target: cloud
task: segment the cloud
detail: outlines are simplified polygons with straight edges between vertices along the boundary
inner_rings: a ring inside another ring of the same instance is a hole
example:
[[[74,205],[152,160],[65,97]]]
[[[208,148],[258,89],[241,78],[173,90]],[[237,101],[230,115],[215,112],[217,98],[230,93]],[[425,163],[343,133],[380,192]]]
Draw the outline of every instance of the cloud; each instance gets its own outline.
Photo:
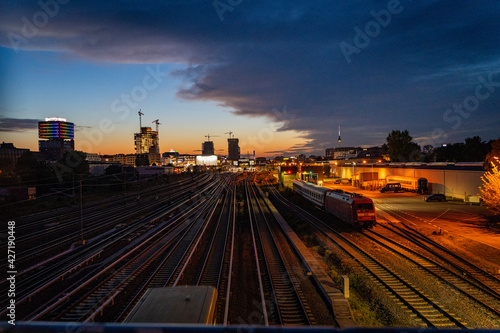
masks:
[[[34,119],[28,119],[6,118],[0,118],[0,132],[18,132],[29,131],[38,129],[38,122],[42,120]]]
[[[498,2],[444,1],[400,1],[401,12],[393,15],[386,26],[379,26],[379,30],[348,62],[339,45],[344,42],[355,46],[358,28],[366,34],[367,24],[377,21],[373,13],[383,13],[389,3],[364,0],[343,3],[328,1],[245,1],[225,13],[222,22],[210,0],[177,2],[151,1],[146,4],[124,1],[102,2],[98,1],[74,2],[59,6],[57,14],[47,19],[47,23],[17,45],[18,49],[55,51],[92,60],[116,63],[151,63],[172,62],[184,64],[184,69],[170,73],[185,80],[177,92],[178,97],[189,100],[217,102],[241,117],[266,117],[281,124],[280,131],[293,130],[303,133],[308,143],[298,147],[291,147],[289,151],[310,150],[320,151],[329,146],[336,146],[338,124],[343,128],[343,144],[352,146],[381,144],[392,129],[408,129],[413,137],[430,138],[434,127],[444,128],[450,140],[464,141],[462,135],[474,136],[478,120],[487,118],[498,124],[500,116],[496,107],[500,89],[472,115],[464,121],[460,131],[452,131],[442,116],[448,107],[474,92],[478,76],[500,71],[498,60],[500,54],[498,14],[500,7]],[[33,23],[36,14],[43,10],[38,2],[23,0],[3,5],[8,12],[0,23],[0,45],[13,48],[12,35],[23,36],[26,20]],[[484,137],[496,136],[494,129],[485,129]],[[287,105],[287,114],[272,112],[280,109]]]

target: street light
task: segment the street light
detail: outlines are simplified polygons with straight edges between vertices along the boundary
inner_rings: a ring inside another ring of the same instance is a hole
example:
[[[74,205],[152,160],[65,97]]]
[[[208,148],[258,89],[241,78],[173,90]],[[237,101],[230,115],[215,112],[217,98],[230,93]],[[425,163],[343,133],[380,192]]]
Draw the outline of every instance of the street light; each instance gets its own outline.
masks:
[[[371,190],[373,191],[374,189],[373,180],[374,182],[373,177],[374,177],[373,164],[374,164],[372,160],[371,169],[372,167],[371,179],[370,177],[371,181]]]
[[[81,239],[82,245],[86,244],[85,243],[83,231],[83,207],[82,200],[83,202],[82,187],[82,181],[80,178],[80,215]]]
[[[354,189],[355,185],[355,166],[356,162],[353,162],[353,169],[352,182],[352,186]]]

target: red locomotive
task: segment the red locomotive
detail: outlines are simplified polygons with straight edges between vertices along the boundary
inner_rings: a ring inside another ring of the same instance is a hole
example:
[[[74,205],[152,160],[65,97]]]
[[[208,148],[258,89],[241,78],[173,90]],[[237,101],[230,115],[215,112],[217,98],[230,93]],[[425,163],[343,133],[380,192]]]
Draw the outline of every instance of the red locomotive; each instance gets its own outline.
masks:
[[[293,183],[293,190],[301,195],[311,202],[348,223],[357,227],[372,227],[376,222],[376,214],[374,205],[371,199],[358,194],[346,192],[339,190],[334,190],[295,179]]]

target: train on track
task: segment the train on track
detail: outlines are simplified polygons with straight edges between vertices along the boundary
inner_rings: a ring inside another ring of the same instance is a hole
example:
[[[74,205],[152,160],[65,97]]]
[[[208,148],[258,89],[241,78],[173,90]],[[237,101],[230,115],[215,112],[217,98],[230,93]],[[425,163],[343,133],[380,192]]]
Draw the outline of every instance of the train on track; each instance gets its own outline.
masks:
[[[346,192],[339,190],[334,190],[295,179],[293,182],[293,190],[312,203],[322,208],[326,211],[336,216],[351,225],[361,228],[372,227],[376,222],[376,213],[374,205],[371,199],[358,194]]]

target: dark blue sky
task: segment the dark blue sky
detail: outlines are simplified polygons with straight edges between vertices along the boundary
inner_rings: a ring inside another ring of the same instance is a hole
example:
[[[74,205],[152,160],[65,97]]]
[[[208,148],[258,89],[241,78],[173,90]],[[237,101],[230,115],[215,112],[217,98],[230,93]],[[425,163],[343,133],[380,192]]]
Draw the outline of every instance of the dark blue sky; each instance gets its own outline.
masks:
[[[145,66],[162,65],[165,81],[161,89],[150,94],[148,109],[154,119],[171,117],[168,110],[183,105],[184,133],[199,130],[186,124],[200,120],[208,132],[219,131],[218,125],[225,124],[227,130],[244,133],[246,126],[256,133],[257,142],[246,141],[242,151],[256,149],[263,153],[324,153],[324,148],[337,146],[337,129],[340,123],[344,145],[382,145],[389,131],[407,129],[418,143],[438,145],[478,135],[484,140],[500,138],[500,3],[496,1],[343,1],[252,1],[248,0],[184,1],[92,1],[44,0],[37,1],[8,1],[1,4],[0,37],[3,77],[0,110],[3,116],[2,135],[13,131],[34,130],[27,119],[38,119],[50,109],[63,110],[64,104],[74,101],[90,110],[97,110],[121,95],[111,88],[119,86],[119,91],[130,91],[134,84],[120,86],[136,75],[140,79]],[[263,139],[265,123],[274,121],[279,125],[270,129],[277,141],[287,138],[288,146]],[[78,119],[84,111],[74,108],[66,116],[92,128],[99,123]],[[208,112],[212,116],[214,131],[203,118]],[[198,143],[204,139],[201,132],[196,132]],[[135,118],[131,116],[123,121],[135,124]],[[25,98],[37,100],[35,104],[27,104]],[[54,106],[54,99],[60,99],[62,105]],[[44,90],[43,95],[34,91],[36,87]],[[44,88],[44,74],[50,78]],[[100,117],[89,111],[90,119]],[[92,80],[84,73],[93,73]]]

